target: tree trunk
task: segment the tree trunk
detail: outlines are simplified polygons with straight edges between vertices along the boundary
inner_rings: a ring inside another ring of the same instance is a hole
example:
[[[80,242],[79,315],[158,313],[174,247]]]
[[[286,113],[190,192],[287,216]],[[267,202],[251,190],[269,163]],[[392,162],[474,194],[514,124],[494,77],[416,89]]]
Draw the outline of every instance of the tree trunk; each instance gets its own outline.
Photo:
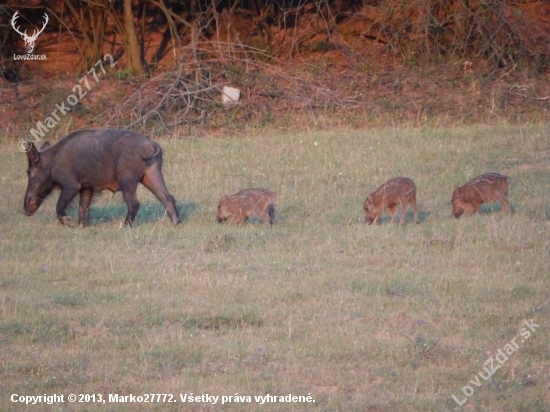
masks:
[[[134,75],[138,77],[143,77],[144,71],[140,58],[137,37],[133,19],[132,6],[132,0],[124,0],[124,17],[125,33],[127,38],[128,50],[126,49],[129,65]]]

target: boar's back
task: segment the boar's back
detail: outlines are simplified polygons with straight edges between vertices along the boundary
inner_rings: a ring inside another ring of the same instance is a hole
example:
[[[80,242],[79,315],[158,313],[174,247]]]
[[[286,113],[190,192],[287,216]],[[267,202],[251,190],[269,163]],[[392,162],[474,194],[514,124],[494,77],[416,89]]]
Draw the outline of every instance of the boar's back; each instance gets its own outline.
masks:
[[[161,161],[162,152],[159,145],[136,132],[125,130],[82,130],[70,134],[64,139],[44,151],[51,160],[51,178],[57,183],[67,179],[78,181],[82,188],[93,188],[95,192],[107,189],[114,191],[119,190],[119,183],[121,179],[133,179],[140,180],[147,166],[157,161]]]

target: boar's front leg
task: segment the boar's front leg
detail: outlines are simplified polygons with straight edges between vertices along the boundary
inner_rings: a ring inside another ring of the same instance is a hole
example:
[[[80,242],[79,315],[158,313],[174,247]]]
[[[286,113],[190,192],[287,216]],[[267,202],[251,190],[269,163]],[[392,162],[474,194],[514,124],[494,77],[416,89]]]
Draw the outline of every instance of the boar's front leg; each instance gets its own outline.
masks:
[[[64,185],[62,188],[56,207],[56,213],[60,222],[64,225],[70,225],[71,219],[65,214],[65,210],[68,204],[69,204],[79,191],[79,187]]]
[[[410,200],[410,203],[413,209],[414,219],[416,224],[420,223],[419,222],[419,212],[415,196],[412,196]]]
[[[79,215],[79,219],[78,223],[83,226],[87,226],[88,211],[93,195],[93,189],[82,189],[80,192]]]
[[[247,217],[246,213],[243,212],[242,209],[239,209],[237,213],[232,216],[230,222],[231,225],[240,225],[245,223],[247,219]]]
[[[497,196],[497,200],[501,202],[501,212],[504,213],[509,213],[510,209],[510,205],[508,200],[504,194],[500,194]]]
[[[402,200],[401,203],[401,209],[400,224],[403,225],[406,223],[406,220],[408,208],[408,202],[404,200]]]
[[[391,218],[391,222],[393,225],[396,214],[396,204],[390,204],[392,205],[388,205],[388,207],[390,214]]]
[[[463,209],[464,207],[464,210],[462,216],[464,217],[468,217],[473,211],[479,212],[480,208],[480,204],[474,205],[473,205],[469,203],[465,203]]]

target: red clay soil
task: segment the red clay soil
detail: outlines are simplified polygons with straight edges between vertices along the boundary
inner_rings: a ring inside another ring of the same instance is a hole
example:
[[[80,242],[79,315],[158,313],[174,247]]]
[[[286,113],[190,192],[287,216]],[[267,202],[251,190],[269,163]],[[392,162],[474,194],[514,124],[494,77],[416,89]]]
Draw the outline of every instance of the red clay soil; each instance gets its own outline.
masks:
[[[341,124],[357,127],[406,122],[422,125],[432,122],[437,124],[493,121],[505,119],[512,121],[548,121],[550,86],[549,69],[543,64],[532,66],[510,63],[501,67],[486,58],[460,58],[456,56],[423,57],[412,50],[409,54],[388,48],[388,39],[373,36],[369,31],[377,18],[375,8],[366,6],[353,13],[341,13],[338,22],[327,22],[326,18],[305,7],[299,24],[291,29],[272,24],[269,35],[259,31],[247,14],[221,14],[216,31],[208,38],[183,37],[181,56],[187,78],[197,71],[197,67],[214,75],[209,84],[218,90],[225,84],[240,88],[243,98],[231,114],[217,105],[191,108],[189,125],[190,134],[202,136],[242,127],[248,122],[267,125],[298,115],[309,117],[328,115],[342,119]],[[64,31],[45,31],[37,39],[34,54],[47,56],[47,60],[8,62],[18,79],[0,77],[0,127],[7,136],[17,137],[47,117],[69,94],[84,94],[70,114],[55,127],[70,130],[80,127],[101,127],[118,112],[111,126],[123,126],[131,123],[135,115],[120,108],[120,104],[150,79],[135,80],[126,67],[126,57],[120,39],[115,33],[106,36],[103,52],[115,56],[116,66],[110,67],[108,58],[104,61],[105,75],[96,67],[96,76],[87,68],[75,39]],[[166,45],[166,27],[156,25],[146,29],[144,50],[151,78],[176,69],[177,57],[170,43]],[[550,33],[550,3],[532,2],[522,5],[522,11]],[[219,60],[200,62],[196,57],[196,45],[209,50]],[[23,40],[15,36],[16,48],[21,55],[25,53]],[[250,52],[245,56],[234,51],[245,43]],[[35,28],[20,18],[21,26],[31,32]],[[536,47],[550,47],[542,38]],[[218,93],[209,95],[213,104]],[[326,30],[329,23],[338,30]],[[3,56],[5,62],[13,56]]]

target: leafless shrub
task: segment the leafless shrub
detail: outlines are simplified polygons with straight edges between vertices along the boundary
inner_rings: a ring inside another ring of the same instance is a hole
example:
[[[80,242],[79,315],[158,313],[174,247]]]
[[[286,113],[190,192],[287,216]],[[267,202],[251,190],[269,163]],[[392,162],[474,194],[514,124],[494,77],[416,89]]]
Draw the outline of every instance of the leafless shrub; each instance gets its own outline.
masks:
[[[521,60],[527,60],[541,64],[547,64],[550,56],[548,28],[534,19],[537,5],[534,1],[514,2],[507,0],[486,0],[455,2],[443,0],[419,0],[407,2],[388,0],[363,8],[363,14],[371,23],[364,35],[385,44],[387,49],[401,55],[406,62],[420,55],[451,55],[459,57],[476,57],[483,58],[498,67],[512,65]]]
[[[96,120],[102,119],[101,124],[130,127],[144,130],[151,126],[150,122],[155,121],[171,134],[177,125],[203,124],[207,122],[223,125],[230,122],[235,110],[240,111],[247,122],[253,118],[269,119],[276,107],[301,111],[315,111],[320,109],[352,107],[363,104],[356,96],[340,96],[329,88],[319,76],[304,77],[291,75],[280,66],[281,62],[264,51],[236,42],[231,43],[210,41],[202,41],[189,43],[180,50],[181,60],[174,70],[163,72],[144,83],[125,100],[111,111],[102,113]],[[244,101],[235,106],[224,106],[221,102],[221,90],[225,84],[240,88],[245,94]]]

